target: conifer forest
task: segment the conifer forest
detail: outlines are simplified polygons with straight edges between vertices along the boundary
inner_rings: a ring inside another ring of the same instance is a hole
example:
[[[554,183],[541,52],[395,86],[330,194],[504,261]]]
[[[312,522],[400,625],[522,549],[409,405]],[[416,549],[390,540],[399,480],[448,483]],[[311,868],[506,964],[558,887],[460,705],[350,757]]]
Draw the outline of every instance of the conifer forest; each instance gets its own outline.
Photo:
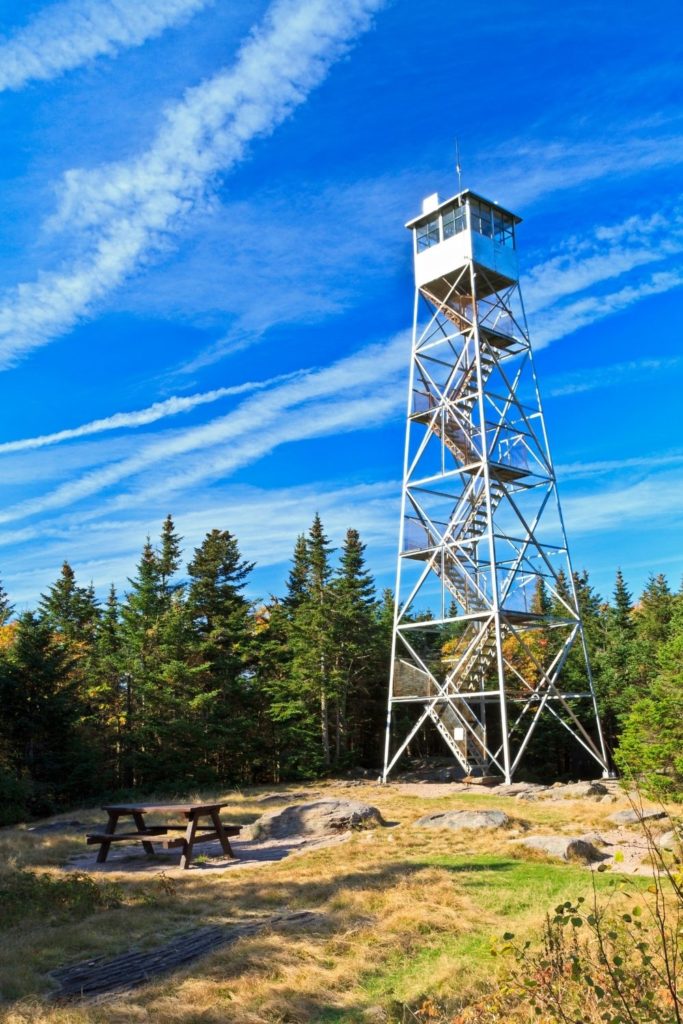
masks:
[[[131,792],[167,794],[206,787],[303,780],[363,769],[377,775],[381,761],[393,613],[392,592],[378,593],[365,561],[365,547],[356,529],[348,529],[340,550],[334,551],[318,516],[296,542],[284,594],[253,602],[245,596],[254,565],[241,555],[238,539],[226,530],[212,529],[189,557],[169,515],[156,544],[147,539],[126,592],[98,601],[93,588],[78,580],[67,561],[34,610],[16,614],[9,595],[0,587],[0,806],[4,825],[104,797],[122,797]],[[620,571],[607,598],[596,593],[585,570],[574,578],[589,645],[603,726],[617,768],[637,779],[650,795],[683,799],[683,592],[674,593],[663,575],[651,576],[642,594],[632,595]],[[524,766],[529,778],[569,778],[596,772],[552,719],[538,726]],[[411,753],[417,757],[443,754],[438,736],[427,730],[417,736]],[[578,649],[565,666],[565,678],[580,685],[583,668]],[[439,658],[454,636],[445,631],[425,657]],[[552,600],[542,586],[533,598],[541,604]]]

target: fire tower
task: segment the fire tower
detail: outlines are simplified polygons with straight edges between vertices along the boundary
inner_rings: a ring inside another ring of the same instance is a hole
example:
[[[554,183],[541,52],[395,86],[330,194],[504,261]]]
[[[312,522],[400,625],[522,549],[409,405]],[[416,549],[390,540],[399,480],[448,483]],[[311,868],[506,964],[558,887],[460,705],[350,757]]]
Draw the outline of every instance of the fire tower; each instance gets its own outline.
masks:
[[[600,724],[518,278],[516,231],[520,218],[467,189],[443,203],[434,194],[423,201],[422,213],[406,225],[412,233],[416,285],[391,674],[384,767],[384,781],[422,727],[432,723],[467,777],[499,775],[510,783],[542,714],[554,716],[608,775],[609,767]],[[562,688],[562,669],[573,646],[586,667],[581,687]]]

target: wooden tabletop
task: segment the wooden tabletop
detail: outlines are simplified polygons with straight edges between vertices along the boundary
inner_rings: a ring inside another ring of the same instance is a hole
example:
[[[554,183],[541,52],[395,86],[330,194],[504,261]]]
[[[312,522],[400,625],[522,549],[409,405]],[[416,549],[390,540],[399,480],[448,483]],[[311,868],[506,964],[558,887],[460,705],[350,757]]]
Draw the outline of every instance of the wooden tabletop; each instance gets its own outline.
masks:
[[[187,814],[199,811],[209,812],[219,810],[227,804],[223,803],[194,803],[172,804],[153,804],[138,803],[134,804],[119,804],[105,805],[101,808],[107,812],[120,813],[152,813]]]

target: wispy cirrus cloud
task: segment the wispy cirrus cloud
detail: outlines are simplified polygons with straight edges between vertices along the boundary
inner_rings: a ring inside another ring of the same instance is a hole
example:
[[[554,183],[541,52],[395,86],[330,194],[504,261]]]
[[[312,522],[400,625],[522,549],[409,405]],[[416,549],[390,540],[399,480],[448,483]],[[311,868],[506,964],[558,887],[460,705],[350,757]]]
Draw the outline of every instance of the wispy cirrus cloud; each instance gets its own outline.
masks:
[[[42,448],[93,435],[123,429],[136,429],[220,400],[224,398],[262,390],[298,376],[305,371],[298,371],[294,373],[281,375],[260,381],[252,381],[185,396],[173,396],[139,410],[115,413],[110,416],[91,421],[77,427],[46,434],[0,443],[0,455]]]
[[[72,170],[65,175],[59,208],[51,223],[54,230],[68,227],[79,254],[57,270],[43,272],[35,281],[19,284],[0,304],[0,367],[8,367],[24,354],[70,329],[157,248],[192,209],[202,202],[214,177],[241,161],[251,140],[271,134],[326,76],[333,63],[346,52],[355,38],[370,27],[372,15],[384,0],[349,0],[341,6],[329,0],[275,0],[260,26],[254,29],[239,51],[234,66],[187,91],[182,101],[167,111],[164,122],[149,150],[135,160],[89,170]]]
[[[664,260],[683,252],[683,210],[676,209],[667,215],[656,213],[648,217],[630,217],[618,224],[596,227],[589,237],[576,236],[565,240],[555,252],[524,274],[523,289],[527,310],[532,313],[550,306],[565,298],[644,266]]]
[[[646,520],[652,522],[654,509],[656,511],[657,523],[660,528],[666,520],[681,522],[683,503],[683,476],[679,473],[662,473],[626,486],[593,490],[588,495],[563,497],[563,510],[570,535],[608,531],[616,526]]]
[[[130,0],[66,0],[46,6],[12,37],[0,43],[0,90],[19,89],[31,81],[52,79],[99,56],[112,56],[124,48],[138,46],[173,26],[181,24],[215,0]]]
[[[318,511],[334,544],[339,545],[349,525],[358,529],[375,556],[380,552],[393,565],[397,535],[400,483],[396,480],[357,485],[334,479],[303,485],[267,489],[251,486],[226,486],[218,492],[202,493],[201,508],[194,497],[187,496],[176,505],[174,517],[183,542],[186,559],[212,526],[230,529],[239,539],[241,552],[249,559],[257,562],[257,577],[250,587],[252,594],[264,593],[258,578],[262,570],[289,562],[296,538]],[[157,510],[151,507],[137,510],[136,515],[114,520],[107,518],[89,523],[86,530],[77,513],[41,524],[40,545],[30,545],[38,535],[37,527],[0,532],[0,550],[24,545],[19,566],[3,576],[3,583],[9,588],[15,601],[31,601],[57,577],[66,549],[81,581],[91,581],[103,592],[111,581],[124,590],[139,555],[142,537],[158,535],[161,520]]]
[[[563,464],[556,466],[558,477],[575,480],[615,474],[626,471],[640,471],[648,473],[663,469],[670,469],[683,465],[683,453],[679,449],[663,453],[647,453],[640,455],[616,459],[596,460],[586,460]]]
[[[683,268],[654,273],[644,280],[634,285],[628,285],[610,293],[588,296],[566,304],[552,307],[546,311],[541,311],[532,317],[531,326],[533,342],[536,349],[541,349],[561,338],[628,308],[643,299],[662,294],[683,286]]]
[[[670,371],[679,371],[683,366],[683,356],[642,359],[602,366],[592,367],[544,379],[543,393],[551,397],[563,397],[610,387],[617,387],[634,380],[640,381],[646,377]]]
[[[595,126],[597,131],[585,142],[586,127],[583,123],[580,139],[569,137],[548,142],[543,139],[510,139],[493,151],[487,151],[485,164],[481,169],[482,188],[488,189],[489,194],[504,197],[504,204],[516,209],[558,192],[569,190],[616,176],[623,180],[631,176],[680,166],[683,162],[683,134],[676,130],[667,130],[667,124],[654,130],[652,125]],[[495,168],[495,179],[491,175],[491,167]]]
[[[120,511],[149,498],[165,496],[207,480],[228,475],[240,467],[253,463],[280,445],[337,432],[348,432],[378,425],[404,406],[404,370],[409,357],[410,336],[403,332],[386,344],[372,345],[325,368],[309,371],[242,402],[231,413],[197,426],[143,443],[135,453],[72,479],[48,492],[0,511],[0,523],[8,523],[55,510],[62,509],[144,474],[144,481],[136,488],[100,504],[94,516]],[[161,467],[157,478],[149,478],[152,467]]]

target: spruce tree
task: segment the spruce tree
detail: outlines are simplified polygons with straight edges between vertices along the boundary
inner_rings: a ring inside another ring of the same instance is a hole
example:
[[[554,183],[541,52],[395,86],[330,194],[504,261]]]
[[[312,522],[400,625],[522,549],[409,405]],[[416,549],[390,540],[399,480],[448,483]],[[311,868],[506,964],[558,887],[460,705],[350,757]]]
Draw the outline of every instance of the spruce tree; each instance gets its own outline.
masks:
[[[171,581],[180,567],[182,552],[181,545],[182,539],[177,533],[172,516],[169,514],[163,522],[158,557],[159,581],[162,595],[168,599],[175,592],[182,587],[182,584],[172,584]]]
[[[367,706],[385,680],[379,680],[379,633],[376,614],[376,600],[374,582],[365,565],[365,548],[356,529],[347,530],[341,554],[340,564],[330,588],[334,648],[331,686],[334,708],[334,758],[338,765],[353,750],[358,751],[362,734],[371,711]]]
[[[250,603],[243,593],[254,564],[242,558],[237,540],[229,531],[214,529],[208,533],[189,564],[188,612],[195,631],[195,658],[205,666],[200,676],[203,704],[201,709],[206,729],[207,743],[214,770],[223,781],[242,783],[250,781],[250,767],[258,747],[257,729],[261,714],[260,695],[254,683],[254,642]]]
[[[167,603],[162,584],[158,558],[148,536],[144,545],[135,576],[129,579],[130,589],[121,608],[121,628],[123,669],[121,683],[123,700],[122,723],[121,778],[125,786],[141,785],[150,780],[145,777],[142,765],[145,760],[149,763],[151,751],[147,750],[145,742],[155,718],[160,712],[158,687],[159,669],[159,623]]]
[[[111,585],[106,601],[102,609],[96,632],[92,665],[90,730],[92,747],[98,751],[99,783],[106,788],[117,788],[124,784],[122,765],[126,719],[126,688],[127,678],[125,674],[119,603],[115,587]]]
[[[659,799],[683,801],[683,717],[680,712],[683,705],[683,605],[679,600],[673,606],[667,627],[667,638],[658,651],[657,662],[657,673],[647,690],[633,705],[625,718],[623,730],[615,757],[617,764],[627,778],[634,778],[639,781],[646,795]]]
[[[14,612],[14,607],[11,603],[4,587],[0,582],[0,627],[8,624]]]
[[[596,662],[599,670],[596,674],[597,690],[602,723],[606,741],[611,750],[615,747],[619,732],[620,719],[630,708],[635,697],[633,686],[633,649],[635,632],[632,596],[625,582],[622,572],[617,570],[612,604],[604,612],[603,644],[597,655]]]
[[[675,601],[664,574],[649,577],[645,588],[634,610],[635,635],[633,645],[633,684],[641,694],[645,694],[657,673],[657,657],[659,649],[668,640]]]
[[[39,603],[39,614],[52,630],[66,640],[83,643],[91,641],[98,615],[98,607],[93,587],[83,588],[77,584],[75,574],[69,563],[65,561],[62,566],[59,578],[48,590],[47,594],[41,596]]]
[[[30,787],[29,810],[36,814],[52,814],[64,801],[81,795],[74,783],[74,768],[78,760],[78,745],[76,740],[80,719],[80,708],[71,678],[68,649],[56,640],[47,621],[27,611],[19,617],[14,640],[0,669],[0,705],[3,710],[0,732],[7,754],[7,762],[17,780],[27,778]]]
[[[287,592],[283,602],[288,612],[294,612],[307,596],[310,566],[307,540],[304,534],[300,534],[297,538],[292,559],[292,564],[287,581]]]
[[[291,678],[293,687],[300,690],[311,723],[317,718],[317,730],[320,743],[319,756],[313,747],[310,752],[310,766],[321,763],[325,770],[331,766],[332,760],[330,737],[330,703],[332,695],[332,682],[331,678],[334,650],[334,636],[330,589],[331,568],[330,563],[331,545],[324,532],[320,517],[316,514],[307,538],[308,567],[306,594],[294,611],[291,622],[290,639],[293,657]]]

